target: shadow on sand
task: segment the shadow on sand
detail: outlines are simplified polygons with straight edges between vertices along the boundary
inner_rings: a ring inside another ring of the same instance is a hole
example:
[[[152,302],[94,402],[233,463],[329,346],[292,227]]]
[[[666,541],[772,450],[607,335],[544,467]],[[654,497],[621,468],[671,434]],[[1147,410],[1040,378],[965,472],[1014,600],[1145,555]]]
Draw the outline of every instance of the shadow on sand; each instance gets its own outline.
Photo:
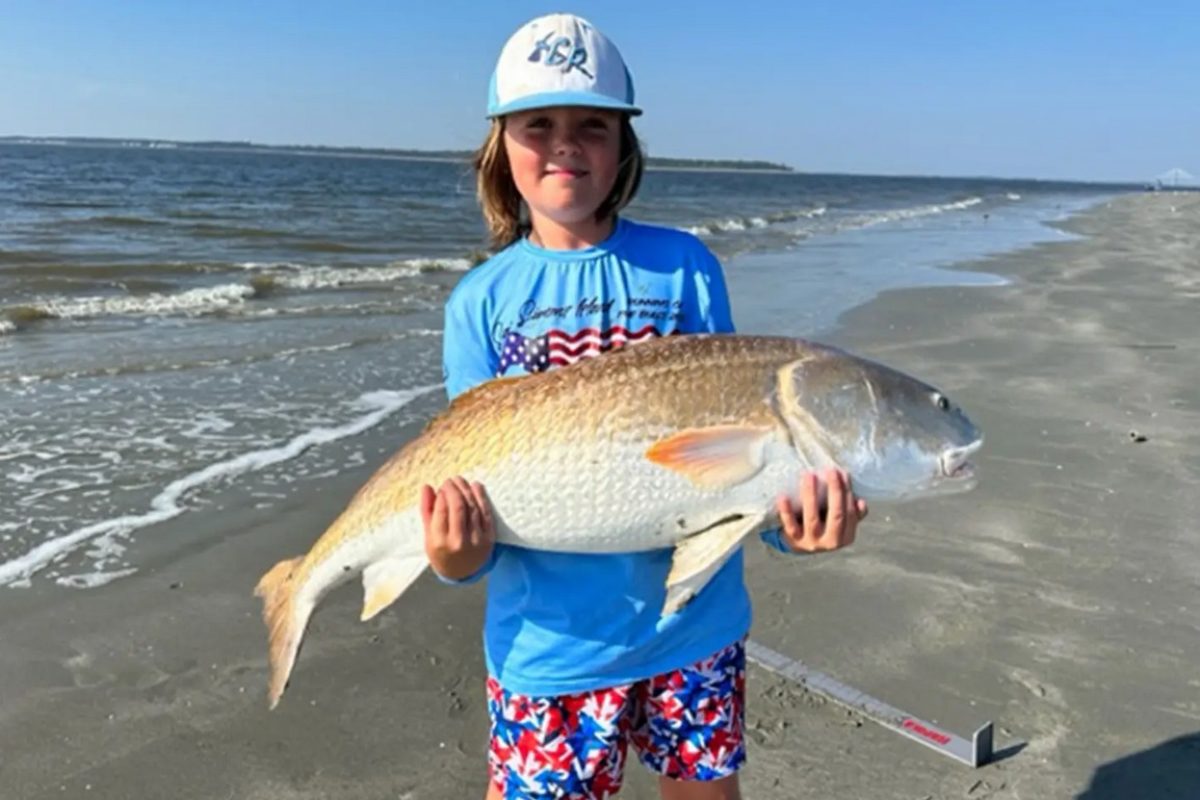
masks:
[[[1089,785],[1075,800],[1189,800],[1200,797],[1200,731],[1166,741],[1152,748],[1115,760],[1097,768]]]

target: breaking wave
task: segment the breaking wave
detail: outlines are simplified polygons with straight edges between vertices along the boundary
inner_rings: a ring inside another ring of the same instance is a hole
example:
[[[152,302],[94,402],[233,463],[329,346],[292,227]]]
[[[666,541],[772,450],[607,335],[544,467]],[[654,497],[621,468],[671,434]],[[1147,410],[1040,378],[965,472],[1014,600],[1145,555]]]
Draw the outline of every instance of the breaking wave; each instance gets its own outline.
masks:
[[[467,258],[455,259],[409,259],[375,267],[339,267],[325,266],[305,267],[287,263],[265,264],[254,262],[244,262],[240,266],[246,269],[263,270],[251,281],[260,289],[283,287],[296,290],[323,289],[357,285],[387,283],[432,272],[461,272],[470,269],[471,263]]]
[[[732,233],[739,233],[795,223],[811,223],[791,233],[800,238],[816,233],[834,233],[969,209],[983,202],[983,198],[974,196],[952,202],[827,216],[827,207],[823,205],[801,211],[781,212],[763,216],[731,217],[682,228],[687,231],[702,237],[709,237]]]
[[[849,223],[846,227],[852,227],[861,228],[881,224],[941,214],[949,212],[966,210],[983,202],[983,198],[976,196],[961,200],[942,204],[933,204],[888,210],[874,214],[868,214],[850,218]]]
[[[51,319],[81,319],[120,316],[199,316],[224,312],[244,306],[248,300],[265,298],[280,291],[312,291],[350,286],[382,285],[435,272],[462,272],[471,268],[471,261],[465,258],[449,259],[418,259],[399,260],[383,266],[361,267],[305,266],[287,263],[245,262],[236,266],[256,273],[245,282],[233,282],[172,292],[153,291],[149,293],[76,297],[62,296],[39,298],[24,304],[9,307],[0,312],[0,333],[9,333],[37,321]]]
[[[686,226],[682,229],[699,236],[706,236],[723,233],[739,232],[794,222],[805,219],[813,219],[823,216],[828,209],[824,206],[819,206],[809,209],[779,212],[760,216],[740,217],[731,217],[691,226]]]
[[[243,302],[254,295],[255,289],[247,284],[224,284],[219,286],[198,288],[175,293],[155,293],[138,296],[98,296],[77,298],[57,297],[7,309],[5,313],[9,320],[19,323],[45,319],[75,319],[117,316],[135,316],[198,315],[215,312]]]

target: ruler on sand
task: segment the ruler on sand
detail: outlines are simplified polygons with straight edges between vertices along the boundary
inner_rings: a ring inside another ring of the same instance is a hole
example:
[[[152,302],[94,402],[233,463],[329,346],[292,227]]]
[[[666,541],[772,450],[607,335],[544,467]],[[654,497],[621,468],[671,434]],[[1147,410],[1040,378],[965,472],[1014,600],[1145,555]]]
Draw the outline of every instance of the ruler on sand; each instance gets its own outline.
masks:
[[[803,685],[807,689],[830,699],[865,716],[883,726],[972,767],[982,766],[993,760],[993,724],[989,721],[976,730],[971,740],[946,731],[933,724],[887,704],[880,700],[754,641],[748,641],[746,645],[747,656],[751,661],[768,670]]]

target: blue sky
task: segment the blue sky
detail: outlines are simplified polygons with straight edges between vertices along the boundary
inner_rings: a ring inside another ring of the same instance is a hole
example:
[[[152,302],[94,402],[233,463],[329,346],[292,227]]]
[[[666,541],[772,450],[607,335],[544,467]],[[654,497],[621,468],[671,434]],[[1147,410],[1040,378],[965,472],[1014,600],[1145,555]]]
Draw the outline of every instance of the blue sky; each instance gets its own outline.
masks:
[[[483,137],[486,84],[500,47],[517,25],[543,12],[569,10],[587,17],[616,41],[630,65],[645,114],[636,125],[651,155],[773,159],[806,171],[1143,180],[1176,165],[1200,175],[1200,1],[976,2],[757,2],[698,0],[685,4],[611,0],[572,3],[374,0],[230,2],[226,0],[101,3],[68,0],[0,2],[0,135],[88,135],[425,148],[472,148]]]

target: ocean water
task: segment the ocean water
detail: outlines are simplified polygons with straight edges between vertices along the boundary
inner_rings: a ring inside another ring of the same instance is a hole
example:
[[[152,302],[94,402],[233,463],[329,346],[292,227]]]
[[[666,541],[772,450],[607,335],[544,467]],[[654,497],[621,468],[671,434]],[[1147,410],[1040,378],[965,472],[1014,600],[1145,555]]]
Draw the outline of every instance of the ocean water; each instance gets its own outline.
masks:
[[[399,425],[426,417],[440,402],[441,307],[451,288],[487,247],[468,166],[459,163],[283,153],[0,144],[0,452],[0,586],[84,589],[135,574],[162,521],[211,508],[213,495],[232,484],[265,509],[392,449]],[[724,262],[741,330],[818,337],[840,314],[887,288],[954,283],[985,286],[999,279],[951,269],[960,261],[1065,236],[1046,225],[1130,187],[1048,182],[724,172],[649,171],[629,217],[690,230],[703,238]]]

